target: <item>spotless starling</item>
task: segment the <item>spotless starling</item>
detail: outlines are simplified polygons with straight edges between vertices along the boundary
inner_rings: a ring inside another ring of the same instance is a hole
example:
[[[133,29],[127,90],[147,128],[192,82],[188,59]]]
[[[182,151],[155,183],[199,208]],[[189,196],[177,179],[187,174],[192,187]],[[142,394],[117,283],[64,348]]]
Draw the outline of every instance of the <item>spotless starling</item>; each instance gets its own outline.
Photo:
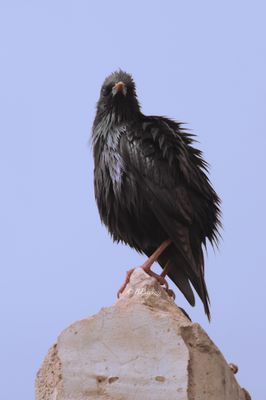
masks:
[[[125,243],[148,257],[142,267],[149,274],[156,277],[161,284],[167,284],[165,278],[166,274],[181,291],[191,305],[196,304],[192,285],[203,303],[206,314],[210,320],[209,298],[204,276],[204,256],[203,249],[206,245],[207,239],[213,246],[218,244],[220,221],[220,201],[208,178],[208,165],[203,158],[201,151],[194,147],[194,135],[186,131],[180,122],[161,116],[147,116],[142,113],[138,102],[134,80],[130,74],[119,70],[107,77],[102,85],[92,132],[92,137],[94,160],[94,175],[95,195],[101,219],[108,229],[114,241]],[[151,266],[156,260],[163,269],[162,275],[158,275],[151,271]],[[123,291],[133,270],[128,272],[126,280],[119,292]]]

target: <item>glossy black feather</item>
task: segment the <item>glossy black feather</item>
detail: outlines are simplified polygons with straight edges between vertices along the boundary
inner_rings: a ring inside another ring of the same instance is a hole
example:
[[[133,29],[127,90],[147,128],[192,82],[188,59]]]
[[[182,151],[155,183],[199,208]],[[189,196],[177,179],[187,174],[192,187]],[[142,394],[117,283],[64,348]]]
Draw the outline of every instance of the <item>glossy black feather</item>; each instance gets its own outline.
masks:
[[[121,70],[109,76],[103,84],[93,127],[92,137],[95,167],[94,173],[95,195],[101,219],[108,229],[115,241],[121,241],[149,256],[163,241],[170,238],[173,243],[160,257],[158,261],[162,267],[170,262],[169,276],[183,293],[192,306],[195,302],[191,285],[195,288],[204,305],[206,314],[210,317],[209,298],[204,278],[204,260],[202,246],[206,246],[207,239],[213,244],[217,244],[220,224],[220,202],[207,177],[208,167],[199,150],[193,147],[194,137],[183,129],[179,123],[164,117],[146,116],[141,113],[135,90],[135,85],[131,76]],[[121,93],[113,94],[113,88],[116,83],[122,81],[126,86],[126,94]]]

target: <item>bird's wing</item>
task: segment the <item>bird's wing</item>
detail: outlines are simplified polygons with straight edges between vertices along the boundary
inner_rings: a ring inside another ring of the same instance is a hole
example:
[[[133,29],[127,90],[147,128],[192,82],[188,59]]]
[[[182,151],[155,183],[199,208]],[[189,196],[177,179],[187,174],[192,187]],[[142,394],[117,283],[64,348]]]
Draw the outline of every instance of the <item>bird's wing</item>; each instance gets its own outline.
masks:
[[[162,227],[175,246],[178,256],[175,260],[171,260],[172,268],[168,275],[181,290],[192,306],[195,301],[189,282],[191,282],[204,303],[205,311],[209,317],[209,298],[204,279],[204,272],[203,257],[195,261],[191,240],[191,233],[195,219],[195,210],[190,200],[197,196],[190,183],[195,177],[195,167],[191,164],[186,146],[181,137],[176,134],[163,119],[153,118],[147,119],[128,130],[120,139],[120,154],[123,159],[124,167],[124,174],[127,180],[139,189]],[[174,269],[176,259],[181,261]],[[202,256],[201,245],[198,251]],[[162,256],[163,266],[164,261]]]
[[[191,226],[193,218],[193,208],[191,204],[185,176],[189,174],[189,164],[186,155],[186,148],[182,142],[179,143],[175,134],[164,122],[147,120],[132,129],[121,137],[120,144],[121,155],[124,160],[125,170],[125,174],[128,178],[136,181],[138,186],[154,214],[180,253],[187,263],[188,273],[192,279],[200,274],[198,267],[195,263],[191,249],[189,234],[189,227]]]

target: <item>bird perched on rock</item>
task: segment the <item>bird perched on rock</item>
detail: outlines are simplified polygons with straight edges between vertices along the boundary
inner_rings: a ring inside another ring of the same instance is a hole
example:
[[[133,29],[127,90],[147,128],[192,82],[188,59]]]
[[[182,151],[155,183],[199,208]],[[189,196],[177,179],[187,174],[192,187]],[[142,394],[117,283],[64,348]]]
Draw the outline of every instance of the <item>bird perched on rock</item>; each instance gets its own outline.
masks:
[[[108,229],[114,241],[123,242],[149,257],[142,267],[145,271],[154,276],[163,284],[167,274],[181,291],[192,306],[196,303],[191,284],[195,289],[203,303],[206,314],[210,319],[209,298],[204,277],[204,262],[203,249],[207,239],[214,245],[218,241],[220,222],[220,200],[207,178],[208,165],[204,160],[201,152],[193,146],[193,135],[187,132],[180,123],[162,116],[145,116],[141,111],[136,92],[135,84],[130,74],[120,70],[113,73],[106,78],[102,86],[92,131],[92,141],[95,167],[94,174],[95,195],[101,219]],[[163,269],[162,275],[158,275],[151,271],[151,265],[157,260]],[[128,274],[125,283],[119,292],[123,292],[132,270]]]

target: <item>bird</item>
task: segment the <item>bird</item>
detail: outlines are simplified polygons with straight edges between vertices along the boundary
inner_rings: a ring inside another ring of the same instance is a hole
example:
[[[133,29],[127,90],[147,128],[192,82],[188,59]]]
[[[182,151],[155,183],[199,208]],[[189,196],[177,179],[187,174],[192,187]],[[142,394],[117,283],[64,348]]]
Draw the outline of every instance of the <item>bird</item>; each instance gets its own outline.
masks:
[[[209,241],[213,247],[218,246],[221,226],[221,202],[209,179],[209,164],[204,160],[202,151],[195,147],[195,135],[184,128],[184,124],[168,117],[152,115],[148,116],[142,113],[132,75],[120,69],[112,73],[104,80],[96,107],[96,113],[92,128],[91,141],[93,150],[94,168],[94,189],[96,201],[102,223],[106,226],[114,242],[122,242],[148,257],[142,266],[143,270],[168,287],[165,277],[169,277],[183,294],[191,306],[195,305],[195,290],[203,304],[205,313],[210,321],[210,301],[204,275],[204,249]],[[162,268],[162,274],[156,274],[150,269],[156,260]],[[118,293],[122,294],[134,269],[127,272],[126,281]]]

